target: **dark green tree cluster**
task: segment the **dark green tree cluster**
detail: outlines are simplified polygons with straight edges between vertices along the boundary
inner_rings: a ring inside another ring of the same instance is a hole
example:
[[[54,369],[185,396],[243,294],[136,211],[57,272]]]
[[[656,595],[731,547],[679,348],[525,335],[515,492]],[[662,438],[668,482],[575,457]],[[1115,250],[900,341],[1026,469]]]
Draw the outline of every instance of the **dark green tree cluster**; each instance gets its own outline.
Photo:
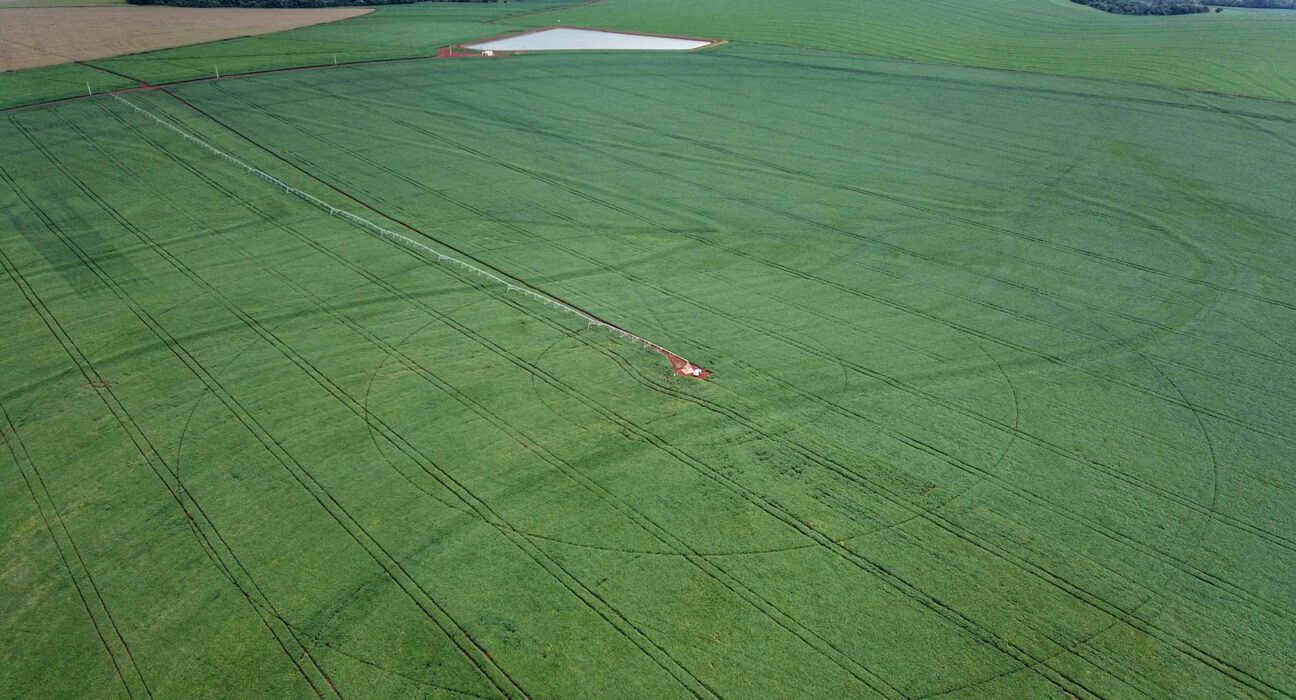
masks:
[[[1140,15],[1177,15],[1210,12],[1211,8],[1194,0],[1071,0],[1074,2],[1115,14]]]
[[[317,8],[351,6],[364,6],[398,4],[408,4],[425,0],[126,0],[129,4],[140,5],[162,5],[188,7],[228,7],[251,8]],[[444,2],[497,2],[501,0],[438,0]]]
[[[1134,15],[1173,15],[1220,11],[1220,7],[1236,7],[1274,9],[1296,9],[1296,0],[1071,0],[1074,2],[1112,13]]]
[[[1296,0],[1210,0],[1211,5],[1219,6],[1252,8],[1271,9],[1296,9]]]

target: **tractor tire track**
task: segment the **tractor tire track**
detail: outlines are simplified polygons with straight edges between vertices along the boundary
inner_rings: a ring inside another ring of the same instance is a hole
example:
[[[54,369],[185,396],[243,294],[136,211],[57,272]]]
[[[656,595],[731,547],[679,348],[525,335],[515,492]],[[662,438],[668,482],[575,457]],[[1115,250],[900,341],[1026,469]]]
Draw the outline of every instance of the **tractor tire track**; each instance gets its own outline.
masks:
[[[474,698],[478,700],[494,700],[493,698],[461,689],[433,683],[387,667],[343,648],[306,630],[298,628],[297,633],[319,645],[348,658],[361,665],[378,671],[382,673],[397,677],[425,688],[444,691],[468,698]]]
[[[1128,389],[1228,423],[1296,447],[1296,439],[1282,432],[1250,423],[1231,414],[1200,405],[1191,405],[1172,395],[1150,389],[1134,382],[1115,377],[1069,362],[1063,357],[1047,352],[1040,351],[957,322],[941,318],[916,307],[855,289],[778,263],[761,261],[797,276],[822,282],[840,290],[947,327],[1091,376]],[[565,190],[577,197],[656,226],[654,222],[634,212],[582,191],[575,189],[556,179],[527,168],[512,164],[406,121],[356,103],[351,103],[364,110],[497,165]],[[676,299],[683,299],[680,295],[647,283],[621,268],[612,266],[556,243],[548,243],[553,247],[589,262],[612,274],[617,274]],[[438,192],[438,196],[529,237],[537,238],[528,231],[490,217],[485,213]],[[777,210],[772,211],[824,229],[825,224]],[[719,245],[688,233],[671,231],[715,246]],[[769,207],[746,199],[747,204],[765,209]],[[249,106],[271,116],[276,116],[245,101]],[[725,249],[748,258],[755,257],[735,250]],[[857,236],[834,227],[827,227],[836,232]],[[688,304],[699,305],[696,300],[688,299]]]
[[[1214,511],[1192,499],[1106,464],[1078,456],[1060,446],[1029,433],[1014,429],[998,419],[939,397],[927,391],[845,359],[846,366],[853,371],[924,400],[936,402],[943,407],[972,419],[990,428],[1015,434],[1065,460],[1089,470],[1095,470],[1129,485],[1197,512],[1218,519],[1221,523],[1248,533],[1289,551],[1296,552],[1296,540],[1232,516]],[[875,299],[875,295],[848,287],[775,262],[756,258],[760,262],[798,276],[809,277],[862,298]],[[1186,409],[1200,422],[1203,416],[1214,417],[1187,398],[1164,372],[1158,372],[1172,386],[1177,396],[1172,403]],[[752,329],[769,334],[806,352],[815,353],[813,348],[774,330],[762,327]],[[1151,364],[1151,359],[1114,335],[1117,343]],[[746,257],[755,257],[738,250],[725,249],[734,254]],[[703,239],[697,239],[701,243],[709,243]]]
[[[905,596],[965,631],[982,642],[1032,668],[1035,672],[1061,688],[1097,697],[1079,682],[1044,664],[1036,665],[1040,662],[1019,646],[994,634],[934,596],[922,590],[886,567],[857,554],[758,495],[744,488],[745,498],[772,515],[797,529],[804,535],[817,539],[832,552],[865,571],[873,575]],[[627,428],[673,456],[705,473],[709,471],[708,467],[637,425],[631,424]]]
[[[917,515],[930,523],[972,546],[1006,562],[1139,631],[1159,640],[1189,657],[1227,676],[1236,682],[1263,694],[1286,694],[1282,690],[1249,672],[1221,658],[1216,654],[1160,626],[1149,617],[1139,617],[1136,612],[1148,601],[1137,604],[1133,610],[1125,610],[1023,556],[1016,550],[1001,547],[983,539],[975,532],[944,516],[936,509],[928,511],[914,504],[923,511]],[[867,477],[854,472],[843,464],[829,462],[825,467],[887,500],[904,497],[901,493],[888,494],[884,485],[875,487]],[[999,480],[1000,487],[1027,500],[1036,500],[1040,498]],[[1111,574],[1142,588],[1152,597],[1154,591],[1123,574],[1105,567]],[[777,378],[740,363],[743,368],[765,380],[777,383]],[[1099,530],[1099,534],[1127,546],[1131,543],[1121,541],[1119,533],[1110,533]],[[701,404],[706,401],[679,391],[677,397]],[[1102,528],[1101,524],[1082,520],[1077,523],[1090,529]],[[807,460],[816,461],[813,453],[801,452]],[[939,458],[943,453],[932,447],[930,454]],[[741,423],[745,417],[734,414],[732,419]],[[957,467],[961,465],[949,462],[952,457],[945,455],[943,460]],[[653,379],[639,375],[645,383],[653,383]],[[786,446],[799,451],[800,446],[793,443]],[[1041,507],[1058,512],[1045,502]],[[1059,512],[1061,516],[1074,521],[1066,512]],[[714,406],[716,412],[725,412],[724,407]],[[627,372],[636,372],[634,368],[626,365]],[[1072,644],[1081,644],[1088,640],[1081,639]],[[1095,637],[1111,627],[1097,631]],[[662,387],[663,391],[672,392],[670,388]],[[987,474],[987,479],[996,480],[993,476]],[[963,463],[969,468],[976,469],[972,465]]]
[[[694,676],[662,647],[633,623],[622,613],[560,565],[557,561],[541,550],[519,547],[543,567],[546,561],[563,574],[559,575],[546,567],[546,570],[615,629],[638,647],[693,694],[699,696],[707,694],[715,695],[714,691],[704,682]],[[464,502],[478,518],[505,534],[509,532],[522,534],[508,522],[491,512],[491,517],[486,516],[454,489],[448,487],[438,477],[438,473],[459,485],[449,474],[444,471],[419,451],[417,456],[411,456],[412,460],[446,489]],[[285,227],[236,194],[225,189],[146,136],[139,134],[142,138],[212,187],[241,203],[262,218],[279,228]],[[410,456],[403,447],[415,449],[401,438],[401,444],[392,441],[391,435],[396,434],[367,409],[367,405],[357,403],[360,409],[359,415],[372,430],[376,430],[394,447]],[[435,499],[441,499],[412,480],[408,475],[401,473],[403,478],[421,492]],[[413,256],[423,264],[429,264],[428,260],[417,255],[405,247],[397,245],[397,249]],[[304,242],[314,245],[314,240],[294,230],[289,231]],[[680,678],[680,672],[697,682],[696,688]],[[475,286],[479,282],[462,276],[460,281]],[[626,632],[627,625],[633,634]],[[543,558],[536,558],[537,551]],[[515,538],[514,544],[520,544]],[[661,657],[670,660],[664,662]],[[472,494],[463,488],[465,493]],[[591,604],[590,599],[597,601]],[[354,407],[348,403],[348,408]]]
[[[523,447],[610,505],[624,516],[739,598],[752,605],[771,621],[831,660],[845,671],[883,696],[897,697],[901,692],[852,659],[830,641],[804,626],[767,599],[649,517],[573,467],[559,456],[542,447],[526,434],[514,428],[503,418],[446,383],[432,372],[346,314],[335,308],[236,243],[232,245],[247,259],[348,328],[387,357],[397,360],[409,370],[495,426]],[[400,289],[321,245],[314,239],[287,225],[280,223],[245,200],[240,200],[245,207],[270,224],[364,278],[370,283],[477,342],[490,352],[500,355],[533,374],[538,371],[533,365],[454,321],[443,312],[407,294]],[[573,388],[546,374],[544,378],[564,394],[570,394]],[[465,284],[476,286],[477,282],[453,270],[448,270]],[[436,497],[401,473],[404,478],[425,494]],[[615,421],[624,428],[630,422],[617,414]],[[526,534],[504,521],[500,521],[512,531]],[[371,413],[365,420],[372,426],[375,420]],[[208,179],[208,186],[220,187]]]
[[[554,139],[596,151],[610,159],[666,177],[684,181],[697,188],[836,234],[848,236],[927,263],[950,267],[951,263],[880,239],[801,217],[756,201],[722,191],[708,184],[617,156],[598,146],[586,143],[581,146],[582,140],[523,123],[512,117],[477,106],[449,100],[461,109],[481,115],[492,125],[505,124],[522,131]],[[1112,315],[1163,332],[1220,347],[1230,352],[1254,357],[1286,367],[1296,367],[1295,363],[1245,347],[1190,333],[1154,320],[1147,319],[1118,310],[1098,306],[1081,299],[1072,299],[1037,287],[987,273],[975,272],[976,276],[1020,289],[1037,295],[1054,297],[1067,303],[1078,304],[1096,312]],[[1067,333],[1080,333],[1074,329],[1007,309],[981,300],[933,287],[944,293],[954,295],[974,303]],[[1055,272],[1072,276],[1078,274],[1072,269],[1054,267],[1026,258],[1008,255],[1004,256],[1034,267],[1043,267]],[[672,138],[683,138],[604,113],[605,117],[642,130]],[[1235,384],[1236,380],[1219,376],[1204,369],[1168,360],[1188,370],[1214,378],[1227,384]],[[1241,324],[1295,357],[1291,349],[1233,316],[1224,316]],[[862,265],[868,269],[909,282],[915,282],[884,268]],[[798,175],[798,180],[819,185],[824,184],[808,173]],[[1176,291],[1166,290],[1209,311],[1195,298]],[[564,103],[570,108],[584,112],[597,111],[588,106]],[[644,99],[648,98],[618,86],[605,86]],[[670,230],[670,232],[706,242],[711,242],[686,232]],[[1274,388],[1261,385],[1248,385],[1260,391],[1273,392]],[[757,162],[767,167],[777,167],[762,160],[736,156]],[[536,94],[518,87],[523,94]],[[692,209],[682,203],[676,204],[687,210]],[[958,266],[960,272],[970,272]],[[642,217],[635,217],[654,225]],[[725,154],[735,155],[726,149]]]
[[[119,214],[104,202],[99,203],[123,226],[150,244],[151,248],[223,306],[360,419],[376,426],[392,446],[406,454],[430,476],[476,512],[478,516],[512,541],[547,572],[660,666],[687,690],[698,697],[718,697],[714,690],[691,673],[662,647],[604,599],[527,540],[508,536],[511,530],[489,506],[415,448],[394,430],[372,414],[366,415],[363,407],[308,360],[299,354],[195,272]],[[352,523],[359,535],[352,533],[353,538],[371,544],[401,576],[388,572],[398,584],[409,584],[421,593],[440,611],[440,606],[384,547],[375,539],[269,434],[256,435],[276,457],[299,468],[308,481],[318,487],[323,495],[316,498],[334,504],[340,513],[339,523]],[[461,636],[479,650],[489,668],[496,669],[508,683],[497,682],[493,675],[478,667],[504,696],[526,695],[461,626],[458,635],[445,632],[462,649]],[[238,408],[237,416],[263,431],[257,420],[215,381],[209,389]],[[143,137],[177,163],[182,160],[151,140]],[[193,370],[207,378],[205,369],[197,364]],[[465,655],[477,665],[479,660],[465,651]],[[406,590],[422,608],[423,602]],[[514,692],[508,692],[502,685],[510,686]]]
[[[485,154],[478,154],[478,156],[489,158],[491,158],[489,156],[485,156]],[[435,135],[429,134],[427,135],[435,137]],[[505,165],[506,167],[505,163],[500,163],[500,165]],[[256,105],[250,105],[248,106],[253,106],[254,109]],[[417,131],[417,127],[415,127],[416,129]]]
[[[181,511],[200,546],[222,574],[249,604],[303,679],[317,696],[323,698],[324,694],[311,676],[288,648],[288,644],[267,618],[263,607],[278,615],[250,574],[200,504],[178,479],[171,468],[108,384],[101,379],[91,362],[17,269],[5,256],[7,271],[17,284],[20,279],[30,305],[42,318],[52,334],[99,397]],[[17,184],[0,164],[0,180],[8,184],[49,231],[71,248],[72,244],[55,223]],[[247,578],[261,600],[253,595],[246,584],[240,582],[238,572]],[[323,669],[316,670],[337,696],[337,691]],[[297,648],[309,658],[309,651],[298,643]],[[225,555],[235,562],[232,566],[224,560]],[[212,535],[219,544],[219,548],[212,540]]]
[[[387,357],[397,360],[405,368],[493,425],[511,438],[520,446],[611,506],[642,530],[676,553],[718,584],[757,609],[771,621],[838,665],[845,671],[884,697],[898,697],[902,694],[878,675],[855,662],[830,641],[806,627],[755,590],[706,557],[649,516],[575,468],[567,461],[541,445],[523,431],[514,427],[504,418],[447,383],[401,350],[370,331],[357,321],[326,303],[277,270],[262,264],[265,271],[323,310]],[[478,342],[486,349],[537,375],[541,371],[522,358],[492,343],[428,305],[416,304],[419,308],[443,323]],[[544,379],[564,394],[571,396],[574,388],[547,374]],[[415,305],[398,288],[383,283],[384,288],[410,305]],[[628,420],[616,415],[615,421],[623,427],[629,424]],[[295,234],[304,242],[312,242],[306,236]],[[463,282],[468,285],[472,281],[461,276]],[[519,531],[508,523],[509,530]],[[248,253],[249,261],[257,260]],[[378,285],[379,277],[372,280]]]
[[[219,397],[230,411],[344,529],[416,604],[449,637],[464,656],[506,697],[527,695],[501,670],[489,673],[486,667],[494,667],[494,662],[466,631],[435,602],[380,543],[373,539],[332,495],[279,444],[214,377],[105,271],[73,241],[60,235],[66,245],[94,271],[104,284],[125,304],[212,393]],[[70,180],[119,224],[148,242],[152,240],[98,197],[54,156],[33,140],[33,144]],[[179,263],[154,241],[151,247],[175,266]],[[256,326],[256,321],[244,316],[243,323]],[[183,273],[189,272],[182,264],[176,268]],[[301,646],[307,657],[313,659],[308,650]],[[414,591],[420,592],[427,600],[420,599]]]
[[[853,362],[825,352],[773,328],[732,315],[694,299],[686,299],[670,290],[656,286],[622,269],[615,268],[576,251],[557,244],[550,244],[607,272],[617,274],[669,297],[688,303],[753,331],[781,341],[826,361],[835,362],[864,377],[878,381],[981,423],[987,427],[1030,442],[1088,470],[1095,470],[1159,497],[1166,499],[1295,553],[1296,542],[1279,534],[1234,517],[1219,513],[1210,505],[1202,505],[1192,499],[1100,462],[1082,458],[1057,445],[995,418],[940,397],[925,390]],[[721,247],[732,254],[755,259],[762,263],[800,277],[811,279],[863,298],[876,301],[879,297],[775,262],[756,258],[742,251]],[[1202,417],[1205,413],[1198,405],[1190,401],[1170,378],[1158,370],[1163,379],[1171,384],[1177,395],[1174,403],[1189,410],[1204,431]],[[1138,356],[1151,365],[1151,359],[1114,335],[1112,341]],[[840,321],[807,307],[806,312],[840,324]],[[704,244],[720,247],[704,238],[682,234]],[[514,228],[525,234],[524,229]]]
[[[1296,303],[1231,288],[1214,282],[1175,273],[1144,264],[1093,251],[976,220],[966,216],[944,212],[934,207],[911,201],[907,198],[876,190],[834,182],[831,188],[850,192],[872,198],[885,200],[906,208],[924,212],[939,219],[951,220],[985,231],[1014,238],[1062,252],[1095,260],[1106,265],[1131,270],[1199,286],[1296,311]],[[719,153],[735,160],[744,161],[777,171],[807,183],[824,184],[810,173],[773,163],[707,142],[655,128],[643,123],[614,117],[602,115],[641,130],[688,144],[694,147]],[[619,86],[605,85],[606,89],[621,92],[627,92]]]
[[[1291,550],[1296,543],[1285,541],[1281,536],[1232,517],[1218,515],[1208,506],[1203,506],[1195,501],[1106,465],[1083,459],[1063,448],[995,418],[985,415],[873,370],[824,352],[767,326],[742,319],[695,300],[685,298],[669,290],[654,285],[632,274],[560,245],[552,245],[609,273],[617,274],[680,301],[687,301],[694,306],[741,325],[751,330],[779,340],[825,360],[836,362],[861,375],[884,383],[963,415],[1000,432],[1005,432],[1012,438],[1022,438],[1087,469],[1097,469],[1110,476],[1211,517],[1219,516],[1221,521]],[[1200,414],[1195,411],[1195,406],[1180,392],[1179,401],[1193,411],[1196,419],[1200,421]],[[531,235],[523,229],[501,222],[496,223],[526,235]],[[785,270],[816,279],[821,279],[784,266]],[[477,211],[478,215],[489,218],[485,212]],[[708,243],[705,239],[698,238],[699,242]],[[812,309],[809,313],[820,315]]]
[[[336,189],[336,187],[333,188]],[[228,127],[227,126],[227,128],[228,128]]]
[[[676,173],[666,172],[615,155],[598,146],[586,143],[582,147],[597,151],[606,157],[662,176],[685,181],[698,188],[786,218],[811,225],[833,233],[855,238],[928,263],[946,266],[950,263],[880,239],[807,219],[753,200],[721,191],[704,182],[695,181]],[[976,276],[1024,290],[1034,294],[1053,297],[1105,314],[1113,315],[1163,332],[1220,347],[1230,352],[1251,356],[1284,366],[1296,366],[1292,362],[1248,348],[1187,332],[1166,324],[1117,310],[1094,305],[1082,299],[1072,299],[1026,284],[986,273],[974,272]],[[492,125],[505,124],[522,131],[579,145],[583,140],[525,124],[505,114],[490,111],[477,106],[449,100],[461,108],[482,115]],[[1023,314],[977,299],[960,295],[954,295],[974,303],[1067,333],[1080,333],[1076,330]],[[1282,349],[1289,355],[1296,356],[1292,350],[1273,338],[1235,317],[1224,315]],[[1236,384],[1236,379],[1221,377],[1202,368],[1168,360],[1181,367],[1228,384]],[[1044,267],[1054,272],[1074,276],[1075,270],[1048,266],[1030,259],[1007,255],[1007,257],[1034,267]],[[913,282],[891,270],[865,265],[861,266],[895,278]],[[1177,291],[1166,289],[1171,293],[1210,311],[1194,298]],[[815,184],[823,184],[807,173],[797,179]],[[1262,385],[1247,385],[1270,394],[1275,389]],[[624,124],[647,130],[647,126],[621,120]],[[686,232],[669,230],[699,240],[705,240]],[[623,88],[615,88],[624,93],[644,97]],[[593,109],[581,104],[580,111],[587,112]],[[443,115],[449,118],[463,120],[459,115]],[[948,290],[932,287],[946,294],[954,294]],[[675,137],[671,134],[650,130],[664,136]],[[676,204],[687,210],[692,209],[681,203]],[[521,93],[532,94],[521,88],[517,88]],[[609,120],[617,117],[604,114]],[[325,92],[336,99],[344,99]]]
[[[130,650],[57,507],[40,472],[31,458],[14,422],[4,406],[0,403],[0,415],[8,428],[0,432],[0,439],[6,446],[60,558],[61,563],[110,662],[115,674],[129,698],[135,698],[137,691],[150,698],[152,694]],[[15,284],[30,303],[29,288],[17,283],[16,268],[1,248],[0,263]],[[87,587],[99,605],[92,609],[91,598],[86,595]],[[56,521],[66,543],[57,535],[52,521]],[[69,548],[77,562],[75,572],[68,554]],[[128,662],[130,669],[124,672],[122,666]],[[107,621],[102,623],[99,618],[100,613]],[[116,643],[121,645],[121,649],[113,650]],[[109,642],[109,636],[116,638],[116,642]],[[136,678],[141,688],[134,688]],[[128,680],[127,674],[132,671],[132,678]],[[37,491],[36,484],[40,486],[40,496]],[[119,660],[119,653],[126,659]]]

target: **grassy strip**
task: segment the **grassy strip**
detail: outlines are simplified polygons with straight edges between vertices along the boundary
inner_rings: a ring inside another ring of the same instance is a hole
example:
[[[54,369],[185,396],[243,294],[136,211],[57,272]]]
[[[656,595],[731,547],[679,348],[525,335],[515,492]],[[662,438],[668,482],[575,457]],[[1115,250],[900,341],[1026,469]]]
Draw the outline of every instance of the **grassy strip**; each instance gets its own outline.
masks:
[[[14,107],[48,100],[87,94],[87,83],[95,93],[132,86],[134,82],[120,76],[116,76],[76,63],[17,71],[0,72],[0,109]]]

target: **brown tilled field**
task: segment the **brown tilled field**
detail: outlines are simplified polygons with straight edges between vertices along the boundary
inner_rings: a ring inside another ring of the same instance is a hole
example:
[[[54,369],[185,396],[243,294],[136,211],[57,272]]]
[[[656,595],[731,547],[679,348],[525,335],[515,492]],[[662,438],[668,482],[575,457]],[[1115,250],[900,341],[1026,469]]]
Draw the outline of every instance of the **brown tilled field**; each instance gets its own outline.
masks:
[[[4,8],[0,6],[0,71],[95,59],[135,52],[186,45],[234,37],[267,33],[349,18],[372,11],[358,8],[298,9],[253,9],[142,7]]]

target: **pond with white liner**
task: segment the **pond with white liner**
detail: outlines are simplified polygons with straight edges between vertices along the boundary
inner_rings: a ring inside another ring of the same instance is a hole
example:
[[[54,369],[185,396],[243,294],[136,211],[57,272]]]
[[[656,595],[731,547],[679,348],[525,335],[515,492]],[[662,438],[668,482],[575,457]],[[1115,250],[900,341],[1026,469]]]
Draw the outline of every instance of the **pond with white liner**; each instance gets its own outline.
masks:
[[[483,51],[552,51],[597,50],[686,51],[710,45],[715,42],[704,40],[570,28],[551,28],[537,31],[467,44],[465,48]]]

